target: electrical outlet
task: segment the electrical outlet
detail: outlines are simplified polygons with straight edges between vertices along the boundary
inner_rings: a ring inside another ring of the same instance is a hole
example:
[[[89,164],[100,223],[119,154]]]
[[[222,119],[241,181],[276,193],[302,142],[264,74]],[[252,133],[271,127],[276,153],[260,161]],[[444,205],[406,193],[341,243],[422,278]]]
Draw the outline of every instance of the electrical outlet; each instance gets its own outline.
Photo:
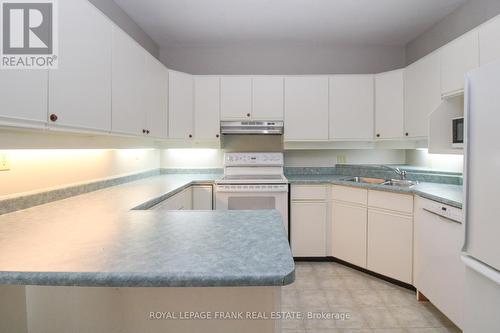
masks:
[[[0,171],[9,171],[10,169],[10,161],[7,154],[0,153]]]
[[[340,154],[338,155],[337,156],[337,164],[346,164],[347,160],[346,155]]]

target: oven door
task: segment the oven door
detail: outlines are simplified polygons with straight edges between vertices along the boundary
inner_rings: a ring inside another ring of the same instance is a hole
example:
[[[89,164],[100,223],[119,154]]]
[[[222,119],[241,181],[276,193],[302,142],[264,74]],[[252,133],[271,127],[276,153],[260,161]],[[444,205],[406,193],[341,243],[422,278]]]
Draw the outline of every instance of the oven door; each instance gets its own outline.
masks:
[[[264,185],[255,185],[216,185],[216,195],[215,206],[216,210],[247,210],[276,209],[281,213],[285,229],[288,236],[288,185],[285,184],[273,185],[268,184]]]

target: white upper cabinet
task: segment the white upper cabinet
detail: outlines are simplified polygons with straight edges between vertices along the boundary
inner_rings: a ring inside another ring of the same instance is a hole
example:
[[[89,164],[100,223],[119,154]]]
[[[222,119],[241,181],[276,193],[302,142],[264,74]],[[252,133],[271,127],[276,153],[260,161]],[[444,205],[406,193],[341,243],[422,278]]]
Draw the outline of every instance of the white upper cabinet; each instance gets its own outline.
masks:
[[[328,77],[320,76],[304,76],[300,77],[285,77],[285,124],[284,132],[285,140],[290,141],[313,141],[328,140],[329,134],[329,86]]]
[[[146,130],[149,131],[148,135],[152,137],[161,138],[167,137],[167,124],[168,102],[168,71],[166,67],[155,58],[148,53],[146,56],[146,73],[144,91],[145,96],[144,101],[144,111],[146,111],[147,122],[146,123]]]
[[[113,80],[112,89],[112,132],[117,133],[137,135],[146,134],[146,118],[144,108],[144,79],[146,71],[146,57],[145,50],[136,43],[135,41],[119,28],[113,27],[112,60],[112,76]]]
[[[480,65],[484,65],[491,62],[495,61],[500,60],[500,16],[498,16],[479,27],[479,37],[480,59]]]
[[[252,77],[245,77],[231,76],[229,77],[221,77],[221,120],[239,120],[248,119],[251,117],[252,107]]]
[[[220,134],[220,125],[219,121],[220,105],[220,78],[211,76],[194,76],[194,108],[195,112],[194,121],[195,126],[194,131],[195,138],[199,140],[215,140],[219,138]]]
[[[264,77],[252,77],[252,107],[251,118],[257,120],[283,120],[284,104],[284,77],[279,77],[268,76]]]
[[[49,70],[49,115],[56,115],[58,119],[54,121],[55,117],[49,118],[49,125],[110,132],[111,128],[111,69],[112,25],[106,17],[96,8],[86,0],[71,0],[69,1],[61,1],[59,5],[59,46],[60,50],[59,69]]]
[[[375,76],[375,135],[377,139],[389,139],[402,138],[404,135],[404,69],[379,74]]]
[[[329,86],[330,92],[330,139],[337,140],[373,140],[374,108],[374,80],[373,75],[339,75],[331,77]]]
[[[0,124],[7,126],[32,127],[44,127],[47,121],[47,105],[48,83],[48,70],[0,70]]]
[[[473,30],[443,47],[440,53],[441,55],[441,94],[445,96],[453,95],[464,91],[465,73],[475,68],[479,67],[479,36],[477,30]]]
[[[405,136],[410,137],[428,137],[428,116],[438,107],[441,102],[440,75],[440,56],[437,51],[431,54],[407,67],[405,71]]]
[[[189,74],[170,70],[169,73],[169,116],[169,138],[176,139],[188,139],[193,137],[194,92],[194,83],[193,76]]]

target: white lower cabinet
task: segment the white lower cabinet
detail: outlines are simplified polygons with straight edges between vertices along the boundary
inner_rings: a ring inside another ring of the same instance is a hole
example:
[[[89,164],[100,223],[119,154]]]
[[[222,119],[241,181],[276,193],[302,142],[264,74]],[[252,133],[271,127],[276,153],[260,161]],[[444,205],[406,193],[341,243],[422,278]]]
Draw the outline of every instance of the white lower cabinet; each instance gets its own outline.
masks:
[[[331,233],[332,255],[337,258],[364,268],[366,267],[367,214],[367,190],[365,189],[333,185],[331,192],[332,203],[331,208],[331,214],[332,228]]]
[[[165,210],[212,210],[213,206],[212,185],[195,185],[187,188],[177,193],[161,202],[152,208],[154,210],[158,209]]]
[[[367,261],[367,269],[383,275],[406,283],[411,284],[413,279],[413,195],[404,194],[382,191],[368,190],[368,197]]]
[[[291,238],[292,250],[294,257],[322,257],[326,256],[326,230],[327,206],[327,202],[292,202],[291,210],[292,218]]]
[[[334,257],[364,268],[366,267],[367,212],[367,208],[362,206],[342,202],[332,201],[332,253]]]
[[[290,232],[292,253],[294,257],[323,257],[327,256],[326,249],[328,205],[327,198],[327,185],[293,185],[291,188],[291,218],[290,222],[291,228]]]
[[[152,208],[154,210],[158,209],[165,210],[192,210],[192,189],[193,188],[189,187],[161,202]]]
[[[355,265],[409,284],[412,284],[413,268],[413,196],[389,192],[368,190],[359,188],[333,185],[331,193],[332,202],[331,207],[331,244],[333,257],[340,259]]]
[[[213,210],[213,191],[212,186],[208,185],[206,186],[192,186],[192,210]]]
[[[368,209],[368,216],[367,249],[367,269],[409,284],[412,284],[412,264],[413,242],[413,220],[411,216],[402,215],[375,209]]]

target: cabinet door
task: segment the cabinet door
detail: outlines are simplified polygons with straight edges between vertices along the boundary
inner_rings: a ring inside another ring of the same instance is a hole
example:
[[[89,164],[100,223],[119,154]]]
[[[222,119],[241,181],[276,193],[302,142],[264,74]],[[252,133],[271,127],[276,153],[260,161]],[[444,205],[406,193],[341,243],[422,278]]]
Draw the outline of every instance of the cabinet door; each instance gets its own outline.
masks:
[[[169,82],[168,86],[169,90],[169,138],[178,139],[188,139],[192,137],[193,129],[193,119],[194,107],[193,103],[194,95],[194,89],[193,76],[189,74],[175,71],[169,71]]]
[[[368,249],[367,268],[370,270],[406,283],[412,284],[412,263],[413,241],[413,221],[412,217],[370,209],[368,212]]]
[[[362,139],[369,140],[373,139],[374,113],[374,79],[372,75],[339,75],[330,78],[330,138],[336,140],[355,139]]]
[[[37,127],[44,127],[46,123],[47,119],[48,70],[0,70],[0,124],[8,126]]]
[[[326,229],[327,207],[326,202],[292,202],[291,207],[291,246],[294,257],[322,257],[326,256]]]
[[[479,38],[477,30],[473,30],[443,47],[441,51],[441,95],[451,95],[464,91],[465,73],[475,68],[479,67]]]
[[[328,140],[329,134],[329,112],[328,108],[329,102],[329,83],[327,77],[306,77],[289,77],[285,78],[285,122],[284,135],[286,141],[307,141]]]
[[[252,80],[252,96],[253,100],[252,105],[252,119],[257,120],[283,120],[284,104],[284,81],[283,77],[254,77]]]
[[[375,100],[375,129],[376,138],[381,139],[403,138],[404,134],[404,70],[397,70],[380,74],[375,77],[375,89],[376,93]]]
[[[332,252],[333,256],[340,259],[361,267],[366,268],[367,215],[367,208],[336,202],[332,202]]]
[[[189,187],[161,202],[155,206],[150,209],[154,210],[192,210],[192,191],[191,187]]]
[[[193,188],[189,187],[184,190],[178,194],[176,195],[178,200],[178,205],[177,209],[180,210],[192,210],[193,208],[192,193],[192,189]]]
[[[484,65],[494,61],[500,60],[500,43],[498,42],[500,39],[500,16],[497,16],[488,22],[479,27],[479,37],[480,59],[480,65]]]
[[[405,136],[412,137],[428,137],[428,116],[441,104],[440,75],[440,58],[439,53],[435,52],[416,62],[406,68],[405,73]]]
[[[59,8],[59,44],[60,50],[59,69],[49,70],[49,114],[57,115],[57,122],[48,122],[52,126],[61,126],[111,132],[111,70],[112,26],[110,21],[96,8],[86,0],[60,1]]]
[[[146,56],[146,68],[147,70],[145,79],[144,102],[144,111],[146,111],[147,119],[146,129],[149,131],[148,136],[159,138],[163,138],[167,137],[168,99],[168,69],[154,57],[148,53]]]
[[[144,80],[146,69],[146,57],[144,49],[123,31],[116,27],[113,27],[112,63],[112,132],[137,135],[143,135],[143,131],[146,127],[146,116],[143,111],[144,105]]]
[[[212,186],[192,186],[192,196],[193,200],[192,209],[195,210],[213,210],[213,201]]]
[[[221,120],[249,119],[251,117],[252,107],[252,81],[251,77],[221,77]]]
[[[220,77],[202,76],[194,76],[194,113],[195,111],[194,120],[194,134],[196,139],[203,140],[215,140],[219,138],[220,134],[220,82]]]

